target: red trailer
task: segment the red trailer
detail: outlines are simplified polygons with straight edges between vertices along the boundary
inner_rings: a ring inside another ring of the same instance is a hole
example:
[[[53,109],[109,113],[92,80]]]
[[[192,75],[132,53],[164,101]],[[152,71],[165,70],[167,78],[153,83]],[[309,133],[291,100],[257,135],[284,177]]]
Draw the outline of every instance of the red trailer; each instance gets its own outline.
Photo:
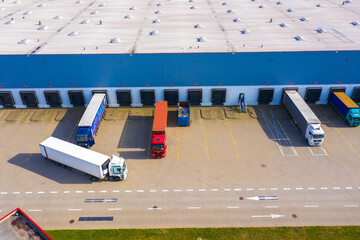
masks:
[[[152,138],[151,145],[152,157],[155,158],[164,158],[166,155],[166,133],[167,121],[168,109],[168,105],[167,101],[157,101],[156,104],[153,126],[152,131]]]

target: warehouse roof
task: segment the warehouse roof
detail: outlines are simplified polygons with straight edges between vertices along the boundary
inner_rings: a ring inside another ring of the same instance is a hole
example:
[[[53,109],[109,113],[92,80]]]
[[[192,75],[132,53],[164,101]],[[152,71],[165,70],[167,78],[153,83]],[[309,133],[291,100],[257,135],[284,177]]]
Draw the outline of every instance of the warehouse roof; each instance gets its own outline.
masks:
[[[4,0],[0,5],[0,54],[69,54],[112,53],[167,53],[198,52],[253,52],[276,51],[310,51],[333,50],[360,50],[360,1],[320,0],[295,1],[291,0],[136,0],[128,1],[106,0]]]

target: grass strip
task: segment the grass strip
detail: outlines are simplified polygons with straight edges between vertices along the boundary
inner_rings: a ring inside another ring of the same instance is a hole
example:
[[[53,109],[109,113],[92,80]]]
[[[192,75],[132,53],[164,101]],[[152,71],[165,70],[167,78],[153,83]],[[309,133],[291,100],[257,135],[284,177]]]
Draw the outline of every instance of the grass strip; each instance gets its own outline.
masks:
[[[87,240],[91,239],[102,240],[112,240],[119,239],[124,240],[128,239],[135,240],[179,240],[183,239],[190,240],[207,240],[214,239],[218,240],[245,239],[254,240],[258,239],[275,240],[304,239],[325,240],[337,239],[346,240],[360,240],[360,226],[341,226],[337,227],[319,226],[312,226],[310,227],[284,227],[262,228],[184,228],[162,229],[115,229],[93,230],[47,230],[46,232],[55,240]]]

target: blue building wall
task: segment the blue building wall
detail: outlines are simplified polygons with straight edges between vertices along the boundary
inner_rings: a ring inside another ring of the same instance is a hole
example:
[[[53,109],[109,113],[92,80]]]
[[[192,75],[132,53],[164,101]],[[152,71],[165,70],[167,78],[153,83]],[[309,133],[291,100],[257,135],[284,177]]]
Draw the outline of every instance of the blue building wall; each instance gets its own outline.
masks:
[[[50,85],[54,88],[73,88],[73,84],[78,88],[96,88],[98,84],[102,87],[132,87],[145,87],[147,83],[151,87],[182,86],[194,86],[195,82],[199,86],[223,86],[250,86],[265,85],[268,81],[269,85],[287,85],[291,82],[295,85],[327,84],[338,84],[339,80],[343,84],[360,84],[360,51],[328,51],[324,52],[269,52],[247,53],[205,53],[139,54],[107,54],[85,55],[0,55],[0,85],[3,89],[24,88],[25,84],[29,88],[46,88]]]

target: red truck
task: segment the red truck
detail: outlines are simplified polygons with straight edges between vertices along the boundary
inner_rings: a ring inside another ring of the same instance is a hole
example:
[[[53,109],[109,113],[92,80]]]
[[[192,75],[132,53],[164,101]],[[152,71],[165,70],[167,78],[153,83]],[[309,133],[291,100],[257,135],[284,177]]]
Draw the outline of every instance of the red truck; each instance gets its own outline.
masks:
[[[152,157],[155,158],[164,158],[166,154],[166,133],[167,121],[168,109],[168,105],[167,101],[157,101],[156,104],[153,126],[152,131],[151,145]]]

